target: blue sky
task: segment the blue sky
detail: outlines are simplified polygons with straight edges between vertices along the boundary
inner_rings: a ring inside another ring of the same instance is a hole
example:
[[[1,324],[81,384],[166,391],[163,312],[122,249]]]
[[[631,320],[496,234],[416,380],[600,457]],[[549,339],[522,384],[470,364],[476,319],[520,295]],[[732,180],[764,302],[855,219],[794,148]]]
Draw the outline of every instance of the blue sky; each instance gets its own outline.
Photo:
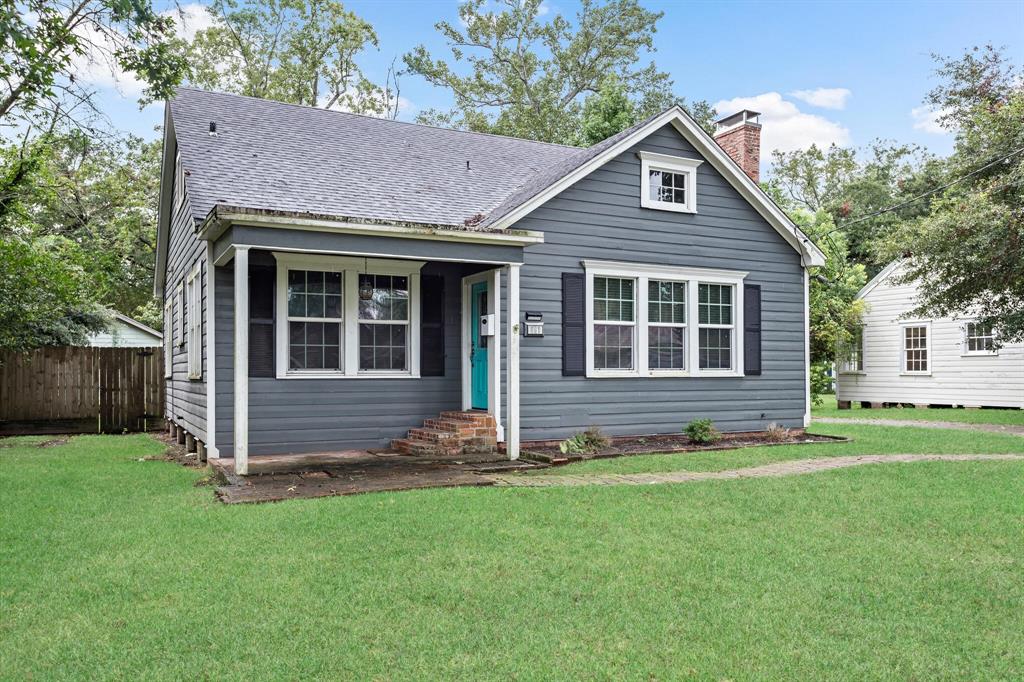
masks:
[[[988,42],[1005,47],[1016,63],[1024,63],[1024,0],[954,2],[695,2],[640,0],[645,7],[665,12],[655,39],[654,61],[675,79],[677,92],[689,99],[704,99],[719,105],[722,115],[742,106],[764,112],[764,147],[788,149],[803,147],[812,142],[862,146],[879,137],[923,144],[938,155],[950,152],[953,137],[930,122],[921,100],[934,83],[930,53],[959,54],[968,47]],[[382,81],[390,61],[420,42],[439,55],[445,47],[432,25],[441,18],[457,21],[456,1],[352,0],[345,5],[373,24],[380,38],[380,50],[365,53],[360,63],[371,78]],[[159,104],[139,112],[129,83],[123,96],[100,74],[102,104],[116,127],[152,138],[162,117]],[[409,102],[401,117],[412,119],[418,109],[448,106],[448,95],[408,75],[402,81],[402,97]],[[547,12],[573,16],[577,3],[570,0],[545,0]]]

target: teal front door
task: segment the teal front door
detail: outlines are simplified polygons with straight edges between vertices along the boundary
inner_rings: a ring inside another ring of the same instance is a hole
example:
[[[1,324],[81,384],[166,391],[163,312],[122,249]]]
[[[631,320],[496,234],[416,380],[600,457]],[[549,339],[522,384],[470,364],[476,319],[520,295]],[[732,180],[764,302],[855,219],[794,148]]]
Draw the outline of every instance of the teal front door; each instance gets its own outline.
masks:
[[[487,314],[488,307],[487,294],[488,286],[485,281],[471,285],[471,314],[470,318],[471,330],[471,406],[476,409],[488,409],[488,338],[481,335],[480,322],[483,315]]]

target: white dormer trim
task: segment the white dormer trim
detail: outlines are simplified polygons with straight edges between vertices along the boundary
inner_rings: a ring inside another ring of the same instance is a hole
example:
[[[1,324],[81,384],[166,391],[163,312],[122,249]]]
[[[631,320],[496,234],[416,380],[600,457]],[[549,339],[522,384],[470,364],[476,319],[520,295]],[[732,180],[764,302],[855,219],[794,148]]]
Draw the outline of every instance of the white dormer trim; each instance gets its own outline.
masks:
[[[641,160],[641,188],[640,192],[641,206],[645,208],[688,213],[697,213],[697,168],[703,164],[703,160],[680,157],[645,151],[641,151],[637,153]],[[676,203],[657,200],[651,197],[650,188],[650,174],[652,170],[672,173],[682,175],[686,178],[684,191],[685,203]]]

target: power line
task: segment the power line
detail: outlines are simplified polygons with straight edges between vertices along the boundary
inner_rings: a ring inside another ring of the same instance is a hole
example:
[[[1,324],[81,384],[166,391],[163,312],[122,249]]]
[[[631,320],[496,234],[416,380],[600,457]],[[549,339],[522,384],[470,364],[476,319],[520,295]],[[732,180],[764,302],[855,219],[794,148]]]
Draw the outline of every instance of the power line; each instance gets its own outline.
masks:
[[[996,159],[973,171],[936,188],[930,190],[898,204],[861,216],[851,221],[846,221],[838,225],[832,230],[826,232],[824,236],[879,215],[896,210],[913,203],[923,198],[959,183],[1011,157],[1024,151],[1024,146]]]

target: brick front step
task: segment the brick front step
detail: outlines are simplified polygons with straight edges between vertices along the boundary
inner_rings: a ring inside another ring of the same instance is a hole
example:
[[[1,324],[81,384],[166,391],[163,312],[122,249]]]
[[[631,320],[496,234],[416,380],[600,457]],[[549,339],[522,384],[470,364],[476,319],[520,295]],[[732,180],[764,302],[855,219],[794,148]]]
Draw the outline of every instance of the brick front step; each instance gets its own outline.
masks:
[[[425,419],[423,427],[410,429],[407,437],[392,441],[392,448],[404,454],[425,457],[456,457],[464,454],[483,455],[497,452],[496,426],[494,418],[485,412],[465,411],[446,411],[437,418]]]

